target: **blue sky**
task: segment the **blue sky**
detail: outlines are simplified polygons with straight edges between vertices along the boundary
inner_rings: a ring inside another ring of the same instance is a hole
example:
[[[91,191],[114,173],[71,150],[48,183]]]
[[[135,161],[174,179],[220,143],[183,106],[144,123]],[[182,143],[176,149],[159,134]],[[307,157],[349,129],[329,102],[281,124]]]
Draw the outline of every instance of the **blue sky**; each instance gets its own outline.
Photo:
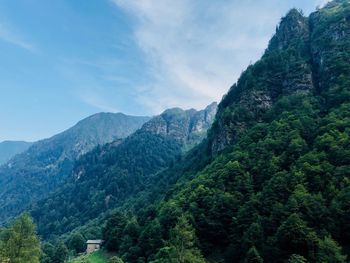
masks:
[[[178,106],[184,108],[202,108],[214,100],[219,101],[228,89],[237,79],[246,66],[255,61],[261,56],[281,17],[292,7],[301,8],[307,14],[317,6],[324,4],[325,0],[176,0],[0,0],[0,140],[27,140],[32,141],[48,137],[68,128],[84,117],[102,111],[121,112],[134,115],[155,115],[167,108]]]

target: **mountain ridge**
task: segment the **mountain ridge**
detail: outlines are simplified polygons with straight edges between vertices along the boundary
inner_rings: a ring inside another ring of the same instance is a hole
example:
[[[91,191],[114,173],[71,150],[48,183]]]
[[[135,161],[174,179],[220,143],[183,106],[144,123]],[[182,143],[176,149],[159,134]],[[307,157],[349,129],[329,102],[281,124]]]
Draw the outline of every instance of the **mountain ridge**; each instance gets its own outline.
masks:
[[[158,134],[165,136],[173,137],[181,143],[184,144],[184,148],[189,149],[197,142],[202,140],[206,136],[206,132],[210,127],[215,117],[217,107],[217,103],[213,102],[204,109],[198,111],[194,109],[184,110],[180,108],[176,108],[168,109],[159,115],[154,117],[151,121],[147,122],[142,128],[153,133]]]
[[[48,139],[41,140],[35,143],[24,152],[16,156],[10,160],[0,168],[0,207],[2,210],[0,217],[0,222],[4,222],[10,215],[14,215],[35,199],[44,197],[58,185],[70,174],[75,159],[94,148],[98,145],[113,141],[117,138],[123,138],[140,128],[143,123],[147,121],[150,117],[137,117],[129,116],[119,113],[98,113],[81,120],[77,124],[63,132],[53,136]]]
[[[62,234],[88,222],[100,214],[118,206],[126,199],[144,190],[148,182],[160,172],[172,165],[179,159],[183,152],[201,142],[207,129],[211,124],[216,111],[216,103],[213,103],[203,110],[183,110],[179,108],[166,110],[161,114],[152,118],[138,130],[122,141],[116,141],[99,147],[83,156],[76,161],[72,175],[61,188],[46,198],[32,205],[32,214],[37,221],[39,233],[46,238],[55,234]],[[75,218],[74,222],[67,220],[63,223],[58,220],[63,214],[65,218]],[[191,123],[200,124],[198,129],[191,127]],[[55,211],[47,215],[48,206]],[[196,133],[201,130],[201,134]],[[188,144],[190,138],[191,145]]]

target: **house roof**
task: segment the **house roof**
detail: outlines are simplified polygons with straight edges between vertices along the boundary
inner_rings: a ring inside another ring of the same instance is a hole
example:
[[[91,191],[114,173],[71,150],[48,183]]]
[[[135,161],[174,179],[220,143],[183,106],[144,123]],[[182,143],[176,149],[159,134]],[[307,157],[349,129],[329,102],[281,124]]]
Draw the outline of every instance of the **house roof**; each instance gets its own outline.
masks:
[[[103,240],[87,240],[87,242],[85,243],[90,244],[99,244],[103,243]]]

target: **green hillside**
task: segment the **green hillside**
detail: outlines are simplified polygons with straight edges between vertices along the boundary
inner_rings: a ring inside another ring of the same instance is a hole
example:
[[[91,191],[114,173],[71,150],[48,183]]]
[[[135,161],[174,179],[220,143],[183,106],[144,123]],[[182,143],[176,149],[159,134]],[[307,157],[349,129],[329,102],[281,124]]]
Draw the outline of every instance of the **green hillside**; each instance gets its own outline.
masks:
[[[206,148],[207,160],[214,159],[206,167],[197,172],[184,173],[173,187],[159,200],[151,200],[140,196],[137,204],[132,203],[132,215],[122,210],[109,218],[103,232],[107,249],[117,252],[126,262],[318,262],[346,262],[346,255],[350,254],[349,218],[350,168],[350,2],[337,0],[307,17],[294,8],[283,18],[262,59],[248,68],[219,105],[219,111],[206,143],[198,148],[202,160]],[[161,188],[155,184],[150,192],[160,192]]]
[[[37,222],[39,233],[46,239],[72,231],[76,227],[83,225],[109,211],[124,204],[125,200],[147,189],[148,185],[155,175],[174,165],[185,150],[196,145],[202,141],[207,130],[211,125],[215,116],[217,104],[213,103],[201,111],[194,110],[170,109],[146,122],[143,127],[124,140],[117,140],[99,147],[79,158],[75,163],[72,174],[54,193],[31,206],[31,213]],[[92,239],[97,238],[92,235]]]
[[[219,105],[214,123],[204,141],[182,157],[166,153],[180,152],[181,145],[167,144],[163,137],[141,137],[136,133],[116,148],[104,148],[96,155],[87,155],[76,168],[86,177],[69,191],[60,193],[59,198],[46,199],[32,212],[44,234],[54,243],[56,236],[50,236],[51,229],[54,233],[65,233],[77,226],[74,231],[86,237],[95,231],[105,242],[105,249],[116,254],[126,262],[163,263],[183,262],[190,263],[213,262],[217,263],[280,262],[345,263],[350,253],[350,41],[350,2],[346,0],[336,0],[306,17],[299,10],[293,9],[282,19],[262,58],[243,72],[237,83],[232,86]],[[112,196],[114,212],[105,213],[109,201],[108,196]],[[63,236],[70,250],[71,236]],[[84,201],[90,196],[89,202]]]
[[[0,167],[0,224],[6,223],[6,221],[19,214],[32,203],[47,196],[65,181],[67,177],[71,174],[74,163],[80,156],[92,150],[96,147],[116,140],[125,138],[141,127],[150,117],[146,117],[128,116],[121,113],[98,113],[82,120],[69,129],[50,138],[39,141],[31,145],[29,149],[17,155],[13,158],[5,165]]]

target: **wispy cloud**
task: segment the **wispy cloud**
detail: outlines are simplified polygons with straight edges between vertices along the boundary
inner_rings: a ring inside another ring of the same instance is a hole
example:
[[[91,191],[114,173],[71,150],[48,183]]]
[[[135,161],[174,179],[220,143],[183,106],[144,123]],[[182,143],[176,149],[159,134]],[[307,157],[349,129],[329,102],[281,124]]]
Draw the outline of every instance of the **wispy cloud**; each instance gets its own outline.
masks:
[[[93,107],[99,110],[99,111],[110,112],[119,112],[119,110],[107,100],[104,98],[99,94],[91,90],[89,90],[85,89],[84,91],[79,94],[81,100],[88,105]]]
[[[329,0],[316,0],[315,2],[315,6],[322,7],[329,2],[331,1]]]
[[[212,1],[208,0],[197,1],[189,0],[164,0],[160,1],[152,0],[140,0],[136,1],[122,0],[111,0],[116,6],[129,14],[136,22],[134,37],[138,45],[142,50],[147,60],[152,81],[139,88],[138,101],[150,108],[156,113],[168,107],[177,106],[187,108],[192,107],[201,108],[214,100],[218,101],[231,85],[236,81],[243,69],[260,57],[267,45],[281,16],[290,8],[298,4],[297,0],[290,1],[266,0],[257,1],[253,0],[242,1],[234,0],[229,1],[225,0]]]
[[[119,94],[124,94],[119,87],[124,83],[129,83],[128,80],[123,78],[117,74],[112,74],[121,62],[116,59],[112,60],[109,58],[89,60],[77,57],[60,57],[56,66],[57,72],[67,83],[71,88],[71,91],[78,100],[83,103],[94,108],[99,111],[112,112],[118,112],[122,110],[117,106]]]
[[[33,52],[36,50],[35,46],[31,43],[27,41],[24,40],[19,34],[14,32],[13,28],[12,28],[7,25],[3,23],[0,23],[0,40],[7,42],[16,46],[20,48],[25,49],[31,52]]]

